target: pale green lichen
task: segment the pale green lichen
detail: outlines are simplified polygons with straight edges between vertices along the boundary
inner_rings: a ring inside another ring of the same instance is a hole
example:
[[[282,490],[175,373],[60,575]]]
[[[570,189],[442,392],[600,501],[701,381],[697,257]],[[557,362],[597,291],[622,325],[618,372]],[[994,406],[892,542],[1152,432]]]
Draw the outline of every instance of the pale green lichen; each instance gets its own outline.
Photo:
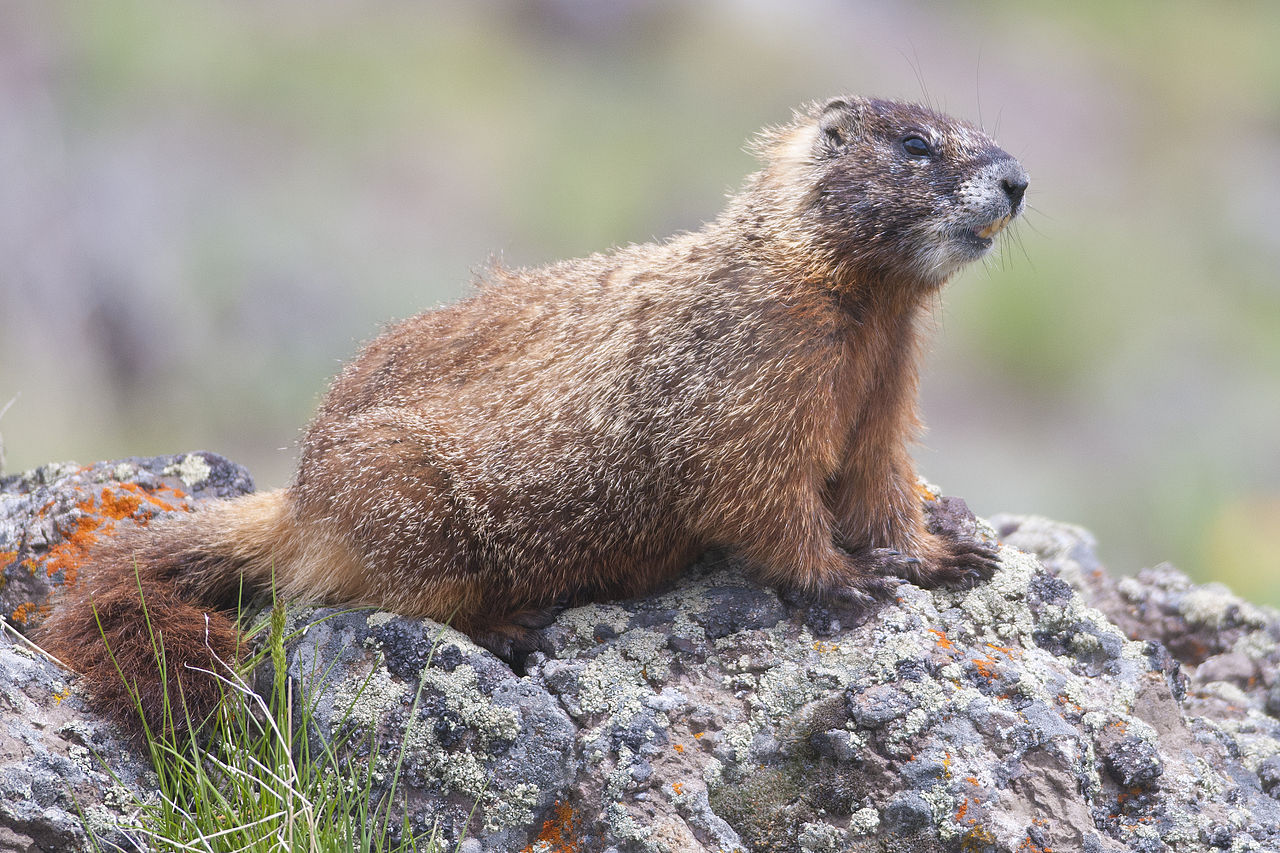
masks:
[[[83,810],[82,815],[85,829],[95,837],[100,838],[104,837],[114,830],[136,831],[143,829],[142,824],[137,820],[121,814],[104,805],[94,804]],[[131,807],[135,804],[132,798],[126,805]]]
[[[588,663],[579,679],[578,703],[585,714],[603,714],[612,718],[614,725],[623,725],[642,710],[642,699],[655,694],[643,677],[641,663],[625,658],[617,647],[610,647]]]
[[[1221,628],[1233,608],[1240,604],[1240,600],[1230,592],[1228,588],[1219,583],[1210,583],[1186,593],[1181,598],[1178,605],[1180,613],[1189,625],[1202,625],[1215,629]]]
[[[409,765],[425,779],[434,780],[443,793],[456,792],[483,805],[486,830],[493,831],[524,825],[533,819],[540,792],[535,784],[521,783],[496,791],[489,787],[490,774],[484,765],[490,756],[475,753],[470,747],[452,750],[441,748],[435,728],[419,719],[414,721],[404,736],[404,754]],[[513,740],[519,732],[519,718],[516,710],[496,705],[479,691],[477,672],[470,665],[460,664],[451,673],[427,666],[420,673],[424,692],[429,692],[439,698],[459,719],[456,725],[475,733],[479,746],[486,747],[496,740]]]
[[[504,788],[500,796],[494,798],[486,805],[484,828],[488,831],[497,831],[526,824],[532,819],[534,809],[538,803],[539,790],[537,786],[529,783],[518,783]]]
[[[651,681],[663,681],[669,676],[672,658],[667,646],[668,640],[667,635],[646,629],[635,629],[624,632],[618,639],[617,646],[624,655],[640,665],[643,676]]]
[[[964,691],[958,689],[953,685],[946,685],[933,678],[925,678],[917,681],[901,680],[897,685],[900,690],[915,701],[922,711],[932,714],[949,702],[953,702],[962,697]],[[975,695],[982,695],[971,688],[965,688]]]
[[[639,843],[643,849],[652,849],[648,842],[650,834],[649,830],[637,823],[621,802],[613,801],[605,808],[604,814],[610,830],[614,837],[620,842],[631,841]]]
[[[1269,659],[1276,653],[1277,643],[1265,631],[1252,631],[1243,634],[1233,646],[1232,651],[1246,656],[1255,661],[1260,661]]]
[[[819,679],[815,679],[812,672],[792,661],[783,660],[780,664],[759,675],[757,691],[749,699],[753,706],[768,717],[771,723],[776,724],[788,717],[801,707],[831,691],[830,687]]]
[[[905,740],[913,737],[926,729],[932,721],[932,714],[923,707],[914,707],[903,717],[891,724],[890,741]]]
[[[1086,685],[1081,679],[1071,678],[1066,680],[1062,689],[1061,695],[1074,704],[1082,708],[1087,707],[1090,703],[1090,698],[1089,691]]]
[[[1131,827],[1132,833],[1139,838],[1152,839],[1159,842],[1161,838],[1161,831],[1158,827],[1142,823],[1134,823]]]
[[[635,758],[634,754],[630,748],[624,744],[617,749],[617,763],[607,777],[605,796],[612,800],[620,800],[627,789],[634,781],[631,773]]]
[[[1140,717],[1133,716],[1125,718],[1126,732],[1131,735],[1139,738],[1154,746],[1158,746],[1159,742],[1159,736],[1153,727]]]
[[[1068,640],[1068,647],[1076,656],[1087,656],[1096,653],[1102,646],[1101,640],[1092,634],[1081,631],[1072,634]]]
[[[1242,707],[1247,707],[1250,703],[1250,698],[1243,690],[1234,683],[1223,681],[1213,681],[1200,686],[1200,692],[1207,696],[1213,696],[1231,705]]]
[[[823,853],[838,850],[844,834],[836,827],[826,822],[806,822],[801,825],[796,841],[802,853]]]
[[[749,758],[752,745],[757,729],[751,722],[739,722],[726,727],[720,733],[721,741],[732,749],[735,761],[739,763],[745,762]]]
[[[169,465],[162,471],[165,475],[176,476],[189,488],[196,488],[206,482],[212,473],[212,469],[202,455],[192,453],[184,456],[177,462]]]
[[[366,617],[367,625],[372,628],[382,627],[397,618],[399,618],[397,614],[385,611],[375,611],[370,613]]]
[[[1270,735],[1274,722],[1271,718],[1251,709],[1242,720],[1233,721],[1234,735],[1243,764],[1255,770],[1265,760],[1280,753],[1280,742]]]
[[[699,643],[707,640],[705,629],[699,625],[684,611],[677,611],[670,630],[670,636],[688,639]]]
[[[928,655],[929,639],[908,633],[882,634],[878,633],[865,666],[869,683],[895,683],[900,680],[898,668],[901,661],[922,659]]]
[[[1015,641],[1027,647],[1034,645],[1033,633],[1034,627],[1030,611],[1025,604],[1026,591],[1032,577],[1041,570],[1040,565],[1033,556],[1007,547],[1000,547],[1000,566],[990,580],[963,592],[935,591],[935,595],[944,601],[957,597],[956,603],[976,624],[989,626],[994,635],[1002,640]]]
[[[853,836],[869,835],[877,831],[880,823],[880,813],[875,807],[865,807],[856,811],[850,816],[848,824],[848,835]]]
[[[519,716],[514,709],[496,705],[480,691],[476,670],[468,664],[460,664],[450,672],[433,667],[425,667],[420,674],[424,690],[434,690],[439,694],[449,709],[458,715],[463,726],[475,731],[484,745],[496,740],[513,740],[519,732]]]
[[[712,789],[723,783],[723,771],[724,767],[723,763],[713,756],[707,756],[702,771],[702,778],[708,789]]]
[[[594,603],[565,610],[558,617],[557,624],[568,629],[577,642],[575,650],[580,651],[595,645],[594,633],[598,625],[606,625],[616,633],[621,633],[627,629],[633,615],[625,609],[617,605],[598,603]]]
[[[939,837],[943,842],[948,842],[959,836],[960,831],[952,817],[956,812],[958,805],[954,795],[949,791],[945,782],[940,781],[927,790],[919,792],[920,796],[929,807],[934,825],[937,829]]]
[[[1146,587],[1134,577],[1126,576],[1118,581],[1116,587],[1118,593],[1131,603],[1137,603],[1143,600],[1146,595]]]
[[[51,484],[60,479],[71,476],[79,472],[82,466],[72,460],[62,462],[52,462],[26,472],[22,476],[22,482],[28,486]]]
[[[385,669],[376,668],[368,676],[358,673],[345,678],[335,686],[333,693],[336,705],[343,710],[343,714],[334,716],[334,726],[339,725],[344,719],[366,727],[375,727],[391,708],[401,703],[409,693],[408,686],[392,677]]]

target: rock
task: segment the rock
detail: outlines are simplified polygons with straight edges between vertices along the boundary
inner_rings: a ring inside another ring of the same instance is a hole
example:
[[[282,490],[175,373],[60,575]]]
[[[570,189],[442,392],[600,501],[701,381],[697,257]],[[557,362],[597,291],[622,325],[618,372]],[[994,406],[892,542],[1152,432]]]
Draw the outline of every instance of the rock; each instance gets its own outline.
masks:
[[[111,726],[95,718],[71,688],[69,675],[19,642],[0,635],[0,851],[73,851],[90,849],[85,824],[92,826],[103,849],[133,850],[133,802],[156,788],[156,780],[149,763],[131,751]]]
[[[311,744],[333,743],[358,762],[372,762],[383,794],[399,762],[398,799],[416,829],[438,824],[446,842],[474,851],[809,851],[1259,850],[1280,849],[1280,698],[1280,616],[1213,585],[1197,586],[1168,566],[1115,580],[1098,563],[1087,531],[1041,519],[1001,515],[991,521],[1003,539],[1000,568],[992,580],[969,590],[901,589],[898,600],[867,616],[780,598],[725,555],[710,555],[668,587],[644,598],[574,607],[543,631],[544,651],[531,656],[522,676],[447,627],[374,611],[294,610],[290,624],[302,630],[287,650],[288,674],[313,704]],[[990,537],[993,529],[953,498],[927,501],[933,527]],[[39,729],[38,712],[6,713],[5,726]],[[73,692],[58,708],[84,715]],[[0,834],[23,825],[5,811]]]
[[[0,477],[0,615],[23,630],[37,625],[47,611],[49,595],[65,583],[73,582],[93,543],[123,524],[144,525],[156,516],[191,510],[200,499],[237,496],[253,491],[252,479],[244,468],[216,454],[201,451],[181,455],[126,459],[81,466],[74,463],[52,463],[23,474]]]
[[[371,610],[343,611],[320,608],[293,612],[290,629],[307,631],[287,652],[288,673],[311,705],[313,755],[327,743],[340,743],[339,758],[362,767],[372,761],[375,774],[374,798],[384,798],[399,766],[395,798],[408,803],[414,830],[424,833],[436,824],[450,840],[477,834],[490,850],[515,850],[529,843],[529,828],[540,824],[562,798],[582,763],[574,749],[575,727],[554,698],[462,635],[440,625]],[[468,830],[473,813],[479,815],[474,831]]]

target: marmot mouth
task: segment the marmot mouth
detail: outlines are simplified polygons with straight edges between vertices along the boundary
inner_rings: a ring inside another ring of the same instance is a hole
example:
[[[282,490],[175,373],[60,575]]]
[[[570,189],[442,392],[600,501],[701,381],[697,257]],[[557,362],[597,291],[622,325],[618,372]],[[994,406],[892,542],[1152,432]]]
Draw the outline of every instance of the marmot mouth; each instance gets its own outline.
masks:
[[[1013,214],[1009,213],[993,221],[981,229],[975,231],[976,236],[985,240],[989,240],[1001,231],[1013,218]]]

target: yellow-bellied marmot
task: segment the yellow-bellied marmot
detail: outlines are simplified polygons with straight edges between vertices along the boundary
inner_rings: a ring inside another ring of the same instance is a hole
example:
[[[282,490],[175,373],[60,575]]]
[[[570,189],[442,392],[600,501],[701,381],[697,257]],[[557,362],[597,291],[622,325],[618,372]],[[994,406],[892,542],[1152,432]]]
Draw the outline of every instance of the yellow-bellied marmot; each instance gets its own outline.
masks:
[[[978,130],[918,105],[847,97],[801,109],[790,124],[763,132],[755,144],[764,164],[715,220],[697,232],[535,269],[489,269],[469,299],[401,322],[370,343],[338,377],[304,438],[298,473],[289,488],[232,500],[117,537],[104,545],[41,629],[48,648],[85,675],[98,704],[127,724],[136,714],[115,665],[136,685],[152,724],[158,725],[163,688],[150,633],[162,637],[170,682],[178,674],[188,706],[198,715],[217,703],[218,685],[188,669],[233,656],[237,630],[224,611],[240,590],[274,583],[288,599],[385,607],[406,615],[446,620],[505,657],[526,652],[558,603],[639,595],[672,576],[710,545],[730,548],[750,561],[761,581],[858,605],[888,594],[902,576],[921,584],[962,583],[989,576],[996,555],[981,543],[927,533],[907,445],[916,430],[917,329],[930,297],[957,269],[989,252],[993,236],[1021,211],[1028,177],[1019,163]]]

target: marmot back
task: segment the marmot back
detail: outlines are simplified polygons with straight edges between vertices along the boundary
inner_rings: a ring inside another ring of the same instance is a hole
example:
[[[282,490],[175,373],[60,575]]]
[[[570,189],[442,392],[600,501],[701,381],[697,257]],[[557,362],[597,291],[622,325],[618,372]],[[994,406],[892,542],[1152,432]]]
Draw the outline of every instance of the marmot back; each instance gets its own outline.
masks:
[[[90,687],[127,720],[117,674],[104,653],[98,627],[111,645],[137,643],[138,587],[190,607],[225,607],[240,586],[275,582],[286,596],[304,601],[375,606],[450,623],[509,660],[537,646],[537,631],[568,603],[644,594],[678,572],[707,547],[728,548],[746,558],[760,579],[798,593],[863,606],[890,594],[901,578],[924,584],[970,583],[991,574],[996,554],[980,543],[926,531],[907,447],[916,430],[917,327],[930,297],[957,269],[989,252],[995,235],[1021,211],[1028,178],[1020,165],[978,130],[916,105],[848,97],[804,108],[787,125],[762,132],[755,145],[764,164],[714,221],[695,233],[535,269],[489,269],[469,299],[404,321],[370,343],[335,381],[304,439],[298,472],[290,487],[154,526],[106,547],[43,628],[44,643],[90,678]],[[164,640],[185,655],[176,665],[208,665],[210,650],[229,659],[236,632],[220,615],[208,649],[202,625],[165,620]],[[146,649],[127,658],[149,714],[166,685],[144,662]],[[183,674],[187,705],[202,713],[217,703],[215,686]],[[94,600],[111,601],[110,614],[94,616]]]

